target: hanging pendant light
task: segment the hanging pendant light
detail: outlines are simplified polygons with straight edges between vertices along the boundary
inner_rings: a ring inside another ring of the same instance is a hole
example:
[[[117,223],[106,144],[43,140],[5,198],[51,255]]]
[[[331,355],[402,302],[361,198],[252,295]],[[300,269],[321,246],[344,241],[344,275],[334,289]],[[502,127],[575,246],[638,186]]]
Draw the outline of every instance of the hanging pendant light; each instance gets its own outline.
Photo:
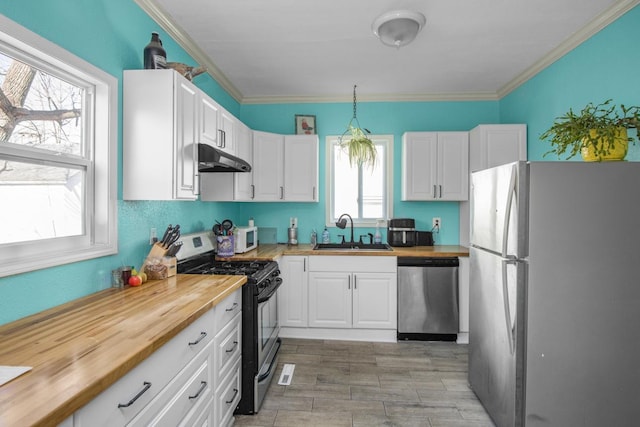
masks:
[[[357,110],[356,85],[354,85],[353,94],[353,115],[344,133],[339,138],[339,145],[348,155],[351,166],[357,165],[358,166],[366,165],[372,168],[375,166],[377,151],[374,143],[367,135],[371,133],[368,129],[361,127],[357,118]]]

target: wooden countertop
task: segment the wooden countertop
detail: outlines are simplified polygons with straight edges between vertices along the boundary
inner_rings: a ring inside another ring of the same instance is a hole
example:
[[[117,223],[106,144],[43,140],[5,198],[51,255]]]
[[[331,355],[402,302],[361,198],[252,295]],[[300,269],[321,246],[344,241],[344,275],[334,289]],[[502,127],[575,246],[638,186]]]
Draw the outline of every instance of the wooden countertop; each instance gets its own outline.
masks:
[[[295,246],[283,244],[267,244],[258,246],[258,248],[243,254],[236,254],[230,259],[239,260],[276,260],[284,255],[321,255],[358,256],[385,256],[408,257],[468,257],[469,251],[467,247],[455,245],[447,245],[404,247],[393,247],[391,251],[377,251],[365,250],[361,251],[327,250],[312,250],[313,246],[309,244],[303,244]]]
[[[0,387],[0,426],[56,426],[128,372],[199,317],[246,283],[246,276],[179,275],[165,280],[150,281],[139,287],[127,287],[123,289],[107,289],[2,326],[0,326],[0,365],[31,366],[32,370]]]

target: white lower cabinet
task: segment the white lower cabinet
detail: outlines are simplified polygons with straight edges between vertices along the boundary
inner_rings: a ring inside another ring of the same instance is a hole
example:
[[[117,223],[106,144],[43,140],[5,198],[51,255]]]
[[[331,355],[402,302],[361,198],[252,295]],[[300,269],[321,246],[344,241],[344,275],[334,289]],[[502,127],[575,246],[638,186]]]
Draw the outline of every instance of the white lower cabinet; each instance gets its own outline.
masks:
[[[241,323],[241,290],[238,289],[215,307],[203,315],[111,386],[74,414],[73,427],[120,426],[162,426],[167,425],[194,426],[226,426],[231,423],[233,411],[240,397]],[[229,399],[228,385],[231,381],[236,385],[237,393],[233,399]],[[226,408],[218,409],[218,400],[231,401]]]
[[[397,325],[397,313],[396,272],[351,272],[309,271],[309,327],[343,328],[395,329]]]
[[[308,261],[308,256],[284,256],[279,261],[279,265],[283,282],[278,289],[278,320],[281,327],[308,327],[308,273],[307,269]]]

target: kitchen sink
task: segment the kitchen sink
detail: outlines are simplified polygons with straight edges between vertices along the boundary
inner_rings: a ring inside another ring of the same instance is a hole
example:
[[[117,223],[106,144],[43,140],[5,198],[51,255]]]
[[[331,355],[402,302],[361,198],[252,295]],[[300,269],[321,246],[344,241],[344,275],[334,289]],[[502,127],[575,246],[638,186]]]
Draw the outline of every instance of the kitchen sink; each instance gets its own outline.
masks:
[[[361,250],[380,250],[391,251],[392,249],[388,244],[378,243],[373,243],[369,244],[365,243],[318,243],[314,246],[313,250],[346,250],[350,251]]]

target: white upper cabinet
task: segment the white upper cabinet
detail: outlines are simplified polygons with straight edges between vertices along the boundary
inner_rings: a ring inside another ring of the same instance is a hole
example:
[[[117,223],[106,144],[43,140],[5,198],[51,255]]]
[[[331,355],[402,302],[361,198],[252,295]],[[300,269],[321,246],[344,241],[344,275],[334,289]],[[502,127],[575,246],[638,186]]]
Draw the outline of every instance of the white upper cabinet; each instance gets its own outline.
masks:
[[[470,131],[469,168],[471,172],[505,164],[520,160],[527,160],[527,142],[526,125],[522,124],[513,124],[509,125],[480,125]]]
[[[318,201],[318,171],[319,141],[317,135],[286,135],[284,143],[284,153],[285,157],[284,166],[284,198],[288,201]]]
[[[196,200],[199,190],[197,163],[198,121],[198,104],[201,91],[173,70],[125,70],[123,84],[123,199],[128,200]]]
[[[200,99],[200,124],[199,126],[201,142],[206,143],[230,154],[236,154],[236,148],[234,142],[234,129],[235,123],[239,121],[221,106],[205,95]]]
[[[252,201],[254,192],[253,183],[253,171],[251,172],[228,172],[204,173],[200,175],[200,199],[203,201]],[[240,121],[235,121],[233,131],[233,145],[236,150],[235,155],[251,164],[253,169],[253,133],[250,128]]]
[[[220,106],[207,97],[201,97],[199,104],[200,118],[199,130],[200,142],[216,147],[220,147],[219,136],[220,135],[219,128],[219,122]]]
[[[218,148],[228,153],[236,155],[237,151],[234,143],[235,141],[234,136],[235,124],[238,120],[223,108],[220,108],[219,121],[219,144]]]
[[[236,156],[248,162],[253,167],[253,133],[250,128],[240,121],[235,121],[233,129],[233,144],[236,151]],[[234,176],[234,200],[245,201],[253,200],[253,172],[239,172],[231,174]]]
[[[255,131],[253,133],[253,157],[254,161],[252,170],[253,172],[254,200],[259,201],[280,201],[284,200],[284,135]]]
[[[527,130],[525,124],[511,124],[505,125],[491,124],[477,126],[469,132],[469,167],[470,173],[488,168],[521,160],[527,160]],[[469,202],[462,202],[459,209],[459,244],[465,246],[469,245],[470,228],[469,224],[470,218],[470,209]],[[469,183],[471,177],[469,173]]]
[[[253,191],[255,201],[317,201],[319,141],[317,135],[283,135],[264,132],[253,131]]]
[[[468,152],[469,148],[467,132],[407,132],[403,136],[402,179],[402,200],[413,201],[448,200],[459,201],[468,199]]]
[[[125,200],[195,200],[200,192],[200,177],[198,173],[198,143],[209,145],[247,160],[251,155],[250,130],[237,119],[189,81],[173,70],[124,70],[123,86],[123,195]],[[240,179],[244,192],[241,197],[247,197],[252,185]],[[233,178],[216,179],[208,177],[208,188],[212,179],[218,186],[222,182],[232,182]],[[236,131],[240,134],[241,141],[235,136]]]

